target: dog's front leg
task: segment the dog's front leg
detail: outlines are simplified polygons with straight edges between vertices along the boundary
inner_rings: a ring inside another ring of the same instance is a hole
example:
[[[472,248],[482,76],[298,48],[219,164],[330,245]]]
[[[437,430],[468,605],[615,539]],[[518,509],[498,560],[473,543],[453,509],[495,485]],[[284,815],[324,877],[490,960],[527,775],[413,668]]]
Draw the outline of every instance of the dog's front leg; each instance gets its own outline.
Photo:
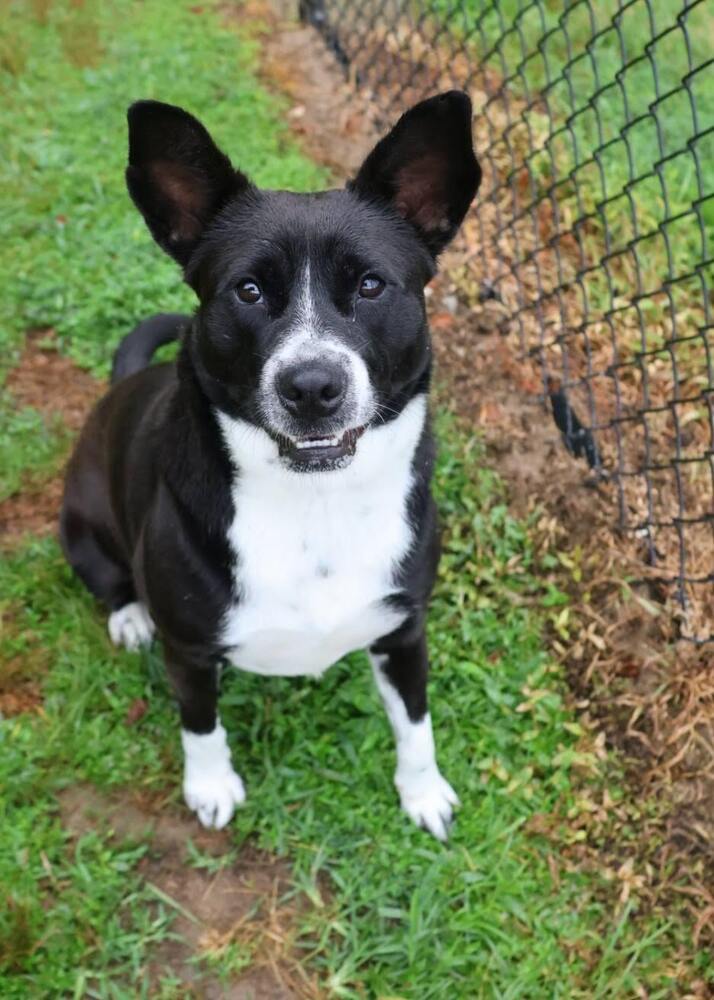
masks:
[[[183,791],[186,804],[196,813],[203,827],[221,829],[230,821],[236,807],[246,799],[242,780],[233,768],[225,731],[217,713],[219,669],[217,662],[197,660],[189,654],[166,645],[166,665],[170,681],[178,700],[182,727],[181,737],[184,753],[184,768]]]
[[[396,739],[397,766],[394,779],[404,811],[420,826],[424,827],[440,840],[446,840],[454,806],[458,805],[458,796],[441,774],[437,766],[431,720],[427,705],[428,656],[425,636],[423,630],[415,640],[412,635],[406,643],[388,639],[377,642],[370,650],[370,657],[377,686],[380,693]]]

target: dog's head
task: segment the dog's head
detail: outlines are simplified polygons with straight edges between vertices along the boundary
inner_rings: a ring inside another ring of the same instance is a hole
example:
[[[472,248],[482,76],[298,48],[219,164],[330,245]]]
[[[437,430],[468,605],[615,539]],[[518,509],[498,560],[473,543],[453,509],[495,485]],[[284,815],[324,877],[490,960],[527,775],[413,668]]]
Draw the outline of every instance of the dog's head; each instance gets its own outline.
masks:
[[[424,308],[424,286],[434,273],[436,256],[455,234],[478,188],[481,173],[472,149],[470,100],[464,93],[451,92],[424,101],[408,111],[372,151],[346,189],[309,194],[259,190],[229,162],[197,119],[179,108],[151,101],[135,103],[129,110],[128,189],[158,244],[178,261],[201,302],[186,345],[204,391],[219,409],[262,429],[276,441],[285,464],[298,471],[326,470],[347,465],[365,428],[396,417],[412,396],[428,387],[430,348]]]

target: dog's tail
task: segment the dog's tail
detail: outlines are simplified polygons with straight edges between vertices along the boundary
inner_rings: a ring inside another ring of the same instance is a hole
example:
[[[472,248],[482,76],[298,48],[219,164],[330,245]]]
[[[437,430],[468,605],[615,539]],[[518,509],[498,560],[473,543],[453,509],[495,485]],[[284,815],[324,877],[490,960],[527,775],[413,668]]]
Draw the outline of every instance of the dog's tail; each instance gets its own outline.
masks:
[[[160,346],[180,338],[184,330],[190,321],[190,317],[182,314],[159,314],[140,323],[136,328],[123,338],[116,351],[113,360],[111,378],[112,384],[148,366],[154,353]]]

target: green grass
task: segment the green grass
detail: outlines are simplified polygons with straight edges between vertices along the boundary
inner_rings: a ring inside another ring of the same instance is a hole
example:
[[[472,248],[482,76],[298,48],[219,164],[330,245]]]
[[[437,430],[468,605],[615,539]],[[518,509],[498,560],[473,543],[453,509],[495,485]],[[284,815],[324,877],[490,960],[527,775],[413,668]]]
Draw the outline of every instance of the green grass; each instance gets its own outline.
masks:
[[[548,564],[533,551],[529,526],[510,517],[499,481],[484,465],[480,447],[445,417],[440,420],[441,454],[435,487],[446,524],[445,552],[429,625],[433,665],[432,704],[441,764],[463,801],[449,846],[441,846],[399,813],[392,783],[394,743],[362,655],[351,656],[319,682],[228,675],[221,709],[250,798],[230,829],[237,850],[248,838],[289,859],[296,894],[306,899],[297,944],[331,996],[429,998],[630,998],[646,992],[651,999],[681,996],[671,956],[688,945],[689,925],[680,916],[649,913],[635,893],[624,909],[595,865],[579,867],[570,851],[583,832],[571,823],[587,794],[623,799],[617,772],[596,762],[565,699],[564,677],[545,652],[544,629],[561,611],[565,597],[546,581]],[[190,105],[258,182],[302,188],[320,185],[325,175],[296,151],[280,123],[281,104],[257,83],[253,48],[204,9],[200,16],[175,0],[81,6],[76,4],[5,4],[15,43],[0,50],[5,98],[0,114],[10,150],[0,165],[3,272],[18,276],[4,287],[2,352],[7,367],[27,325],[55,325],[62,350],[101,373],[119,336],[146,313],[190,304],[174,268],[156,251],[123,190],[124,107],[134,97],[153,96]],[[149,844],[117,842],[98,830],[73,841],[60,823],[56,795],[74,783],[166,794],[180,807],[180,734],[157,649],[137,656],[112,650],[102,613],[69,572],[54,541],[43,539],[0,561],[0,595],[8,623],[0,637],[0,663],[43,677],[44,711],[0,722],[0,900],[0,994],[3,998],[147,996],[145,968],[153,945],[171,935],[172,913],[141,879],[138,866]],[[17,416],[2,446],[20,471],[40,473],[51,460],[33,416]],[[248,960],[238,943],[217,964],[224,974]],[[137,698],[146,699],[148,711],[133,727],[124,721]],[[711,958],[698,955],[698,975],[711,973]],[[537,833],[539,816],[554,828],[550,837]],[[161,996],[181,996],[167,981]]]
[[[299,155],[280,117],[281,104],[256,85],[253,44],[222,28],[217,18],[192,13],[188,4],[138,0],[115,0],[82,6],[59,0],[53,3],[6,2],[3,6],[5,48],[0,50],[0,129],[4,137],[0,215],[0,268],[13,276],[0,293],[0,369],[12,358],[25,328],[53,326],[68,353],[95,372],[106,373],[114,346],[139,318],[153,311],[192,308],[193,294],[181,284],[178,269],[154,246],[142,220],[129,201],[123,178],[126,158],[126,109],[134,99],[157,98],[199,112],[216,138],[241,168],[262,185],[302,189],[321,186],[326,173]],[[49,7],[46,21],[36,19],[34,9]]]

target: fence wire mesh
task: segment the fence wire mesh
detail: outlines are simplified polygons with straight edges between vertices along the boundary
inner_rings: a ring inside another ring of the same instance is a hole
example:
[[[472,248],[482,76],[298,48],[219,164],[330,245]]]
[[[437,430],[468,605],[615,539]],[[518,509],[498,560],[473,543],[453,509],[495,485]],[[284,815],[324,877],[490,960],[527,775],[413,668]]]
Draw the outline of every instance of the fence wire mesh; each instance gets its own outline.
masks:
[[[476,142],[485,177],[471,224],[479,229],[475,266],[480,297],[498,303],[501,332],[518,337],[522,359],[536,366],[542,390],[569,451],[587,461],[616,504],[615,526],[634,540],[651,571],[678,601],[681,634],[700,643],[714,639],[714,352],[712,317],[714,298],[714,5],[702,0],[461,0],[366,0],[302,0],[301,16],[317,27],[355,82],[389,119],[419,98],[452,85],[468,89],[474,102]]]

